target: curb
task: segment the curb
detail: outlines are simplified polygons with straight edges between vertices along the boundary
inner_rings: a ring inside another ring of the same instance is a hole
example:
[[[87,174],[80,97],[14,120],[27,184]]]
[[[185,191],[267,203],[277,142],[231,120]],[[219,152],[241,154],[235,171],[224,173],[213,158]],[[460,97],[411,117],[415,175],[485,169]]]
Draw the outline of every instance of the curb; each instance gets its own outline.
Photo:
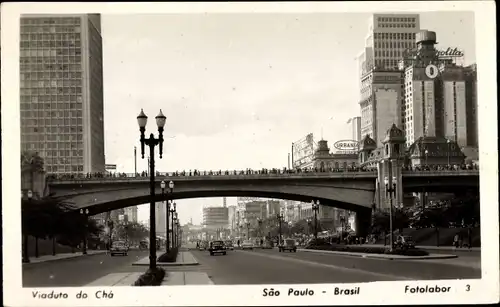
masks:
[[[331,254],[356,257],[372,259],[393,260],[422,260],[443,259],[447,259],[458,258],[458,255],[440,254],[432,254],[425,256],[402,256],[398,255],[399,257],[380,255],[374,254],[358,253],[348,252],[328,251],[316,250],[298,249],[298,251],[303,252]]]
[[[90,254],[82,255],[84,254],[79,254],[69,257],[54,259],[46,259],[48,260],[38,262],[22,263],[22,266],[28,266],[46,263],[47,262],[51,262],[64,260],[77,258],[82,257],[86,257],[103,254],[106,252],[104,251],[102,252],[94,253]]]

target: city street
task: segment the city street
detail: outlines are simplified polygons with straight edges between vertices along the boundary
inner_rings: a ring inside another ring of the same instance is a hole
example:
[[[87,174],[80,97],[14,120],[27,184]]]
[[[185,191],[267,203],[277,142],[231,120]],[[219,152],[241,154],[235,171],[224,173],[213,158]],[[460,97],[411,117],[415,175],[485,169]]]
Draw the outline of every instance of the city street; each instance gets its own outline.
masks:
[[[133,266],[131,264],[141,258],[149,256],[147,251],[130,250],[128,256],[116,256],[112,257],[109,255],[103,254],[79,257],[41,263],[23,265],[23,287],[72,287],[83,286],[101,277],[111,273],[127,272],[131,272],[135,271],[140,272],[144,271],[148,268]]]
[[[333,283],[383,281],[421,279],[445,279],[480,278],[481,270],[453,264],[453,258],[448,263],[444,260],[428,262],[421,260],[416,261],[404,260],[388,260],[368,259],[346,256],[300,252],[294,253],[280,253],[276,250],[258,250],[244,251],[238,250],[231,252],[226,256],[210,256],[208,252],[198,251],[191,251],[204,268],[215,284],[240,284],[307,283]]]
[[[239,250],[231,251],[226,255],[210,256],[208,252],[195,250],[191,251],[200,264],[195,266],[167,267],[166,271],[189,271],[206,272],[216,285],[241,284],[278,284],[317,283],[339,283],[428,279],[447,279],[478,278],[482,275],[480,269],[466,266],[458,261],[465,262],[460,257],[456,259],[430,260],[387,260],[369,259],[328,254],[302,252],[292,253],[280,253],[276,250],[261,250],[257,249],[252,251],[243,251]],[[25,287],[83,286],[99,278],[111,273],[132,272],[142,272],[148,268],[141,266],[132,266],[133,262],[147,256],[147,251],[131,251],[127,257],[118,256],[112,257],[104,254],[60,260],[23,266],[23,282]],[[475,261],[479,260],[474,255],[470,255],[466,260]]]

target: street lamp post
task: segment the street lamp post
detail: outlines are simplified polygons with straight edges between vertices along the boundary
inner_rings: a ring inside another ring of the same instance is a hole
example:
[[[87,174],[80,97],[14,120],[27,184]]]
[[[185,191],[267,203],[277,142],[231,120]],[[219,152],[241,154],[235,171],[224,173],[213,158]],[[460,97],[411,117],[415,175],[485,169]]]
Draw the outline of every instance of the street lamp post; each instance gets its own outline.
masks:
[[[169,250],[169,246],[170,242],[169,241],[169,199],[167,199],[165,200],[166,214],[166,251],[168,254]],[[172,194],[173,192],[174,187],[174,183],[175,182],[171,181],[169,183],[169,193]],[[165,181],[162,181],[161,184],[162,193],[162,197],[164,197],[164,191],[166,187],[166,185]]]
[[[318,227],[317,213],[319,210],[319,206],[320,204],[318,199],[315,204],[313,200],[312,203],[312,209],[314,212],[314,235],[315,239],[317,239]]]
[[[447,141],[447,162],[449,168],[450,166],[450,144],[451,142],[448,138]]]
[[[307,229],[307,234],[309,237],[310,233],[311,223],[312,223],[311,219],[308,218],[306,221],[308,226]]]
[[[389,177],[385,177],[384,180],[385,187],[386,191],[386,196],[388,196],[390,201],[389,208],[389,216],[390,214],[389,225],[390,238],[389,242],[390,246],[390,250],[392,253],[393,247],[393,199],[396,195],[396,177],[392,177],[390,174],[391,174],[391,166],[392,162],[389,160]]]
[[[247,229],[247,239],[250,239],[250,233],[249,235],[250,226],[250,222],[248,222],[246,223]]]
[[[82,244],[83,244],[82,250],[82,254],[87,254],[87,230],[88,218],[89,210],[87,209],[80,209],[80,214],[83,215],[84,219],[84,227],[83,236],[83,240]]]
[[[174,217],[174,216],[176,212],[176,203],[172,201],[171,206],[170,212],[171,214],[171,226],[172,224],[171,235],[172,242],[171,246],[174,247],[173,236]]]
[[[289,236],[292,237],[292,224],[293,224],[290,220],[288,223],[289,232]]]
[[[341,239],[343,242],[344,237],[345,223],[345,216],[342,215],[340,218],[341,226]]]
[[[177,229],[179,221],[178,218],[178,213],[176,212],[173,213],[175,214],[174,219],[175,231],[173,231],[174,240],[173,244],[174,242],[176,249],[178,246],[177,233],[178,229]]]
[[[279,213],[277,214],[277,218],[279,225],[279,236],[278,245],[282,244],[281,243],[282,237],[282,223],[284,216],[283,218],[283,214]]]
[[[154,147],[158,145],[159,147],[159,157],[162,158],[163,148],[163,132],[166,118],[161,112],[155,117],[157,126],[158,126],[159,137],[155,138],[152,132],[147,140],[145,137],[145,128],[148,118],[141,108],[141,112],[137,118],[140,131],[141,155],[144,160],[144,148],[146,144],[150,149],[150,189],[150,243],[149,268],[153,270],[156,269],[156,228],[155,221],[156,223],[155,200],[155,180]]]
[[[428,155],[429,151],[426,149],[424,153],[425,153],[425,164],[427,168],[428,166]]]

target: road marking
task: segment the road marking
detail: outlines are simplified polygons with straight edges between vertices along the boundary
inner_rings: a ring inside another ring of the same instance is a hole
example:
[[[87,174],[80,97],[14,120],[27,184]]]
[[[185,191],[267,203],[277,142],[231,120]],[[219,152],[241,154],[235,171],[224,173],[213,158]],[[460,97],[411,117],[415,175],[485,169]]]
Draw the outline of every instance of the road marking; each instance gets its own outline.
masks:
[[[280,256],[276,255],[272,255],[256,252],[245,251],[241,251],[241,252],[258,256],[265,257],[278,260],[286,260],[292,262],[321,267],[333,269],[347,272],[356,273],[375,276],[380,277],[388,278],[398,280],[416,280],[418,279],[401,276],[389,274],[372,272],[359,269],[349,268],[334,265],[330,264],[326,264],[305,260],[289,257]]]

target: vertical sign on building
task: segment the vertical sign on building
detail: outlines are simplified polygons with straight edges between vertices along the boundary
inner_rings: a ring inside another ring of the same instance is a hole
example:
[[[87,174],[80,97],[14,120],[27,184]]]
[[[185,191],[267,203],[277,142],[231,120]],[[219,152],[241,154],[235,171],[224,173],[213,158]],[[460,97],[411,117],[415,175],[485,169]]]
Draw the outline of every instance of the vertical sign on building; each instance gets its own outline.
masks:
[[[314,140],[313,133],[311,133],[306,136],[298,141],[294,142],[292,149],[293,163],[293,167],[300,167],[305,164],[311,162],[314,154]]]

